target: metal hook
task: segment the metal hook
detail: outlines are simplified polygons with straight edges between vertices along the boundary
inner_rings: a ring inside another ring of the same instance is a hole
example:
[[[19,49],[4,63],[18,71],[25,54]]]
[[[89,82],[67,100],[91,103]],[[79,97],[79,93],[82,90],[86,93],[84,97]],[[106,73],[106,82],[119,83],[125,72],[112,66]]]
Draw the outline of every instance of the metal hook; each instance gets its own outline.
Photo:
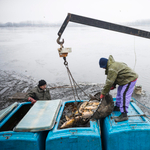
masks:
[[[61,36],[59,36],[57,40],[57,43],[61,45],[63,45],[64,41],[64,40],[63,38],[61,42],[60,40]]]

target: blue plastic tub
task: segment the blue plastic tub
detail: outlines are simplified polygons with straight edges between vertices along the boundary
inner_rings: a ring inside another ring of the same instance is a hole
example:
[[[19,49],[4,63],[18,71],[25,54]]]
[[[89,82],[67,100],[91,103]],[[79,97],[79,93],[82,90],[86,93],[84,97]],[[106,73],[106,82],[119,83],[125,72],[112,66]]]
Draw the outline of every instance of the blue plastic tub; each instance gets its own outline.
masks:
[[[30,102],[25,102],[27,103],[20,103],[15,106],[12,110],[8,109],[4,112],[8,112],[4,118],[0,121],[0,150],[43,150],[41,149],[45,148],[45,142],[44,138],[46,139],[47,132],[40,132],[36,133],[30,132],[17,132],[13,131],[14,128],[26,114],[32,106]]]
[[[99,123],[98,119],[96,122],[96,120],[90,121],[89,126],[85,127],[76,127],[72,128],[60,129],[58,128],[59,122],[61,117],[66,103],[72,103],[76,101],[66,101],[68,102],[64,102],[61,109],[57,119],[57,122],[54,128],[51,131],[50,130],[46,139],[46,150],[61,150],[59,149],[66,150],[102,150],[101,141],[101,136]]]
[[[11,106],[0,112],[0,150],[43,150],[45,149],[45,145],[46,137],[48,133],[49,132],[45,130],[51,130],[53,127],[55,123],[57,115],[61,106],[61,100],[53,100],[49,101],[37,101],[34,105],[34,106],[29,102],[16,104]]]
[[[128,116],[129,114],[129,118],[127,121],[119,122],[115,122],[114,118],[120,115],[120,112],[115,111],[109,116],[104,119],[102,125],[102,138],[104,149],[105,150],[149,150],[150,148],[150,141],[149,143],[150,137],[150,122],[148,118],[144,116],[139,116],[143,114],[143,113],[140,109],[134,102],[130,102],[129,111]]]

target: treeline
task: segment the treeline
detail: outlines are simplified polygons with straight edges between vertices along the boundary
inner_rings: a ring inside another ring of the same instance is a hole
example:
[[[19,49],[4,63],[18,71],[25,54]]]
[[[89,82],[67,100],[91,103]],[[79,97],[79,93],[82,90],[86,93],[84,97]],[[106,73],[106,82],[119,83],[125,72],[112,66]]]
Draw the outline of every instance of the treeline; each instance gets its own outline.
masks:
[[[127,23],[128,25],[137,26],[150,26],[150,20],[138,20],[134,22],[131,22]]]
[[[15,22],[0,23],[0,27],[59,27],[63,24],[61,23],[52,23],[54,24],[50,23],[45,23],[38,21],[40,22],[28,21],[24,21],[26,22],[13,23]],[[125,23],[125,25],[140,26],[150,26],[150,20],[137,20],[139,21],[129,22]],[[84,25],[76,24],[72,23],[74,24],[69,24],[69,26],[75,27],[82,26]]]
[[[61,26],[63,22],[61,23],[46,23],[42,22],[38,21],[40,22],[28,21],[24,21],[26,22],[13,23],[15,22],[0,23],[0,27],[61,27]],[[80,27],[84,25],[79,24],[71,23],[68,25],[71,27],[76,27],[80,26]]]
[[[52,24],[48,23],[38,22],[27,21],[25,22],[21,22],[17,23],[11,22],[4,23],[0,23],[0,27],[51,27],[60,26],[60,24]]]

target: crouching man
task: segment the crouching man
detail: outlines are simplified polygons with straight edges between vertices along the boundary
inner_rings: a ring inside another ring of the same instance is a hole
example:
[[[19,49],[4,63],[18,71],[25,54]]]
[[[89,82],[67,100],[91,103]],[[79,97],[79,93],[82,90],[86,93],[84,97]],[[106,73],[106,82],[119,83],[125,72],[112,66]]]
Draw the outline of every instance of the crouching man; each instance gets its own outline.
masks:
[[[50,89],[47,89],[46,85],[47,87],[47,85],[45,80],[40,80],[37,86],[35,87],[29,92],[28,93],[25,98],[25,100],[26,98],[29,102],[30,100],[33,105],[37,100],[51,100],[51,96],[49,90]]]

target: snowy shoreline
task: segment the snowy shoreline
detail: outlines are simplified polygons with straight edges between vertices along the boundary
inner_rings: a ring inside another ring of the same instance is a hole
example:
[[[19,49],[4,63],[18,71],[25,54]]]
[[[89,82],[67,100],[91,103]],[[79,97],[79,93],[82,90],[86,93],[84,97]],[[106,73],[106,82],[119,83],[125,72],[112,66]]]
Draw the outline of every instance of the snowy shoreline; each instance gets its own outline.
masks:
[[[13,95],[17,93],[26,93],[30,90],[37,85],[38,81],[37,81],[30,76],[26,76],[15,72],[7,71],[0,70],[0,80],[1,84],[0,89],[0,110],[8,106],[14,102],[16,101],[9,98]],[[50,94],[51,92],[52,99],[73,100],[74,98],[71,86],[70,85],[66,85],[59,83],[53,83],[51,84],[47,83],[47,86],[50,90]],[[83,83],[79,83],[80,87],[88,94],[92,94],[93,95],[99,92],[103,85],[98,84],[94,83],[87,83],[89,84]],[[80,99],[88,99],[88,97],[84,95],[84,94],[78,87],[77,89]],[[23,102],[26,100],[19,100],[15,99],[19,102]]]
[[[27,92],[35,86],[36,86],[38,81],[36,81],[30,76],[26,76],[15,72],[7,71],[0,70],[0,80],[1,84],[0,89],[0,110],[7,107],[13,103],[17,101],[18,102],[23,102],[26,100],[15,100],[9,99],[11,96],[17,93],[25,93]],[[70,85],[66,85],[59,83],[51,84],[47,83],[51,93],[52,99],[72,100],[74,99],[74,98],[71,86]],[[150,100],[149,102],[150,94],[146,92],[145,93],[145,94],[140,96],[133,93],[132,97],[136,99],[139,103],[136,104],[142,109],[142,110],[146,115],[150,115],[150,109],[146,107],[150,107]],[[83,89],[85,93],[89,94],[94,95],[99,92],[103,86],[103,84],[89,83],[80,83],[79,86]],[[90,99],[78,88],[77,89],[78,93],[80,98],[86,100]],[[109,93],[114,97],[115,97],[117,92],[116,90],[113,90]],[[145,107],[143,106],[143,105],[147,106]]]

